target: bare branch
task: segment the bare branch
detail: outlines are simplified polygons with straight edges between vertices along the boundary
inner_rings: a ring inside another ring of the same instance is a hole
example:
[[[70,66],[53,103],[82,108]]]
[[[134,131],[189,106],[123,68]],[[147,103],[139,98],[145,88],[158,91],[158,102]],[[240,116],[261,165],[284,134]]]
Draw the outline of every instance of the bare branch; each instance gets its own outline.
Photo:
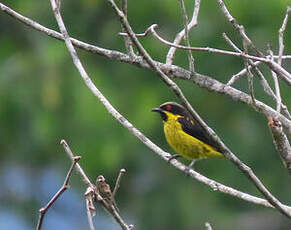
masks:
[[[47,204],[47,205],[43,207],[39,210],[40,214],[37,226],[37,230],[41,230],[43,221],[45,215],[48,210],[54,203],[62,194],[64,192],[69,188],[69,180],[71,176],[71,174],[74,168],[77,163],[81,158],[80,156],[75,156],[77,157],[73,157],[73,161],[68,172],[66,177],[62,186],[58,191]]]
[[[270,86],[266,80],[262,73],[256,65],[257,62],[253,62],[253,61],[248,59],[248,61],[250,64],[244,70],[252,71],[250,66],[252,66],[254,68],[259,78],[265,92],[276,102],[278,102],[277,97],[274,93]],[[242,52],[231,40],[224,32],[223,35],[223,36],[229,45],[234,48],[237,52]],[[291,116],[286,105],[283,104],[280,100],[279,104],[282,109],[285,116],[289,119],[291,119]],[[227,84],[228,85],[230,85],[234,83],[238,78],[234,76],[233,76]],[[279,113],[277,109],[278,115]],[[271,54],[270,57],[272,56],[273,57]]]
[[[265,57],[255,46],[251,40],[246,34],[244,27],[241,25],[239,25],[235,19],[229,12],[223,1],[224,0],[217,0],[222,11],[230,23],[234,26],[236,30],[238,30],[240,34],[243,39],[243,41],[246,41],[249,46],[251,46],[252,49],[256,51],[256,52],[261,58],[265,58]],[[283,80],[290,86],[291,86],[291,74],[283,68],[277,63],[271,60],[265,62],[271,69],[279,75],[280,75]]]
[[[282,58],[284,50],[284,32],[285,32],[288,20],[289,14],[291,11],[291,7],[289,6],[288,5],[286,12],[281,28],[279,30],[279,53],[278,64],[281,65],[282,63]]]
[[[79,163],[76,163],[75,167],[77,171],[80,175],[82,177],[83,181],[87,187],[94,187],[94,185],[92,184],[87,176],[81,167]],[[60,144],[62,145],[66,152],[72,162],[74,161],[74,157],[75,157],[66,141],[65,140],[61,140]]]
[[[249,92],[252,100],[252,104],[255,108],[256,106],[256,104],[254,92],[253,79],[253,75],[251,71],[248,67],[249,65],[249,61],[253,61],[246,58],[242,58],[244,59],[244,61],[248,74],[247,73],[248,77],[248,82]],[[242,53],[243,53],[247,54],[248,52],[248,47],[245,41],[243,39],[243,48],[244,52],[239,51]]]
[[[155,30],[158,26],[157,24],[154,24],[147,28],[145,32],[140,34],[133,34],[137,37],[142,37],[147,36],[150,31],[156,39],[157,39],[164,44],[168,46],[174,47],[178,49],[186,50],[199,51],[214,53],[218,54],[229,55],[233,56],[246,58],[254,60],[262,61],[262,62],[266,63],[270,62],[270,60],[266,58],[262,57],[259,57],[242,53],[229,51],[225,50],[218,49],[209,47],[192,47],[175,44],[168,41],[159,36]],[[128,35],[124,33],[120,33],[120,35],[126,36]]]
[[[268,83],[263,75],[259,69],[255,67],[255,70],[258,75],[259,78],[265,92],[276,102],[277,102],[277,98],[273,91],[270,87]],[[291,116],[286,105],[281,102],[281,106],[282,112],[289,120],[291,120]]]
[[[195,0],[194,8],[192,18],[190,22],[187,27],[188,31],[189,31],[196,26],[197,26],[198,22],[198,16],[200,8],[201,0]],[[166,59],[166,63],[167,65],[171,65],[173,62],[174,56],[177,48],[173,46],[169,50]],[[180,43],[185,35],[185,27],[176,37],[173,43],[176,45]]]
[[[222,11],[228,20],[235,28],[240,34],[243,40],[247,42],[247,45],[251,46],[251,48],[255,50],[259,56],[263,56],[263,54],[259,51],[257,49],[251,40],[246,34],[245,30],[243,26],[238,24],[236,20],[230,13],[224,3],[223,0],[217,0]]]
[[[113,197],[115,197],[118,189],[120,186],[121,179],[122,177],[126,172],[126,171],[125,169],[121,169],[117,178],[113,192]]]
[[[271,71],[274,83],[276,96],[276,110],[279,114],[281,111],[281,107],[282,101],[280,92],[280,88],[278,79],[277,74],[273,71]],[[273,50],[272,52],[271,47],[269,47],[269,51],[271,59],[271,60],[275,60],[273,58]],[[279,57],[278,62],[280,58],[281,57]]]
[[[249,91],[252,101],[253,106],[256,107],[256,102],[254,92],[253,79],[253,75],[251,71],[249,69],[248,74],[248,81]],[[246,60],[246,64],[248,67],[248,63],[247,65],[248,62]]]
[[[128,53],[130,57],[134,57],[135,56],[131,40],[127,37],[124,37],[125,45],[127,52]],[[127,0],[122,0],[122,10],[125,16],[127,17],[128,13]],[[124,28],[121,29],[124,31]]]
[[[290,144],[287,137],[283,131],[280,122],[279,122],[275,119],[271,117],[268,117],[269,123],[268,121],[268,125],[271,131],[273,139],[274,144],[278,153],[290,175],[291,175],[291,149]]]
[[[254,67],[259,65],[263,63],[261,61],[257,61],[252,63],[254,64],[252,65],[248,65],[248,69],[247,70],[247,68],[242,69],[241,71],[233,75],[231,79],[227,82],[227,85],[230,86],[236,82],[237,80],[249,72],[248,71],[249,69],[249,71]]]
[[[91,230],[95,230],[95,228],[93,222],[93,216],[97,215],[96,214],[96,210],[94,206],[93,202],[95,195],[94,189],[90,188],[92,187],[87,187],[87,189],[85,193],[86,202],[86,206],[88,221],[90,229]]]
[[[186,43],[186,45],[190,47],[190,44],[188,32],[188,18],[187,13],[185,7],[184,1],[183,0],[179,0],[180,2],[181,7],[182,11],[182,14],[184,18],[184,23],[185,29],[184,27],[185,32],[184,39]],[[189,50],[188,49],[188,53],[189,69],[192,73],[193,72],[195,71],[194,66],[194,58],[191,51]]]

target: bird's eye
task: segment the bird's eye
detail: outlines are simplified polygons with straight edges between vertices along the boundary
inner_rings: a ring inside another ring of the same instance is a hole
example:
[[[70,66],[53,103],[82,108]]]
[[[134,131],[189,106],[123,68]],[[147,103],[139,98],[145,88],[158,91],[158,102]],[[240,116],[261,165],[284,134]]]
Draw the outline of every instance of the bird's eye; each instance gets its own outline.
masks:
[[[170,111],[171,109],[171,105],[167,105],[166,108],[167,111]]]

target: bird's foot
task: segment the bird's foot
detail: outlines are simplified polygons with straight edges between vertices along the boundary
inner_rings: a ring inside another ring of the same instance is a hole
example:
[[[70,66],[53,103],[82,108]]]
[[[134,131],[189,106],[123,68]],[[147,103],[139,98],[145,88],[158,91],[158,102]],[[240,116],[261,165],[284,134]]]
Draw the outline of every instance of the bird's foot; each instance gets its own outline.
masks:
[[[168,159],[168,163],[169,163],[174,159],[178,159],[176,158],[182,157],[178,154],[173,154],[175,155],[171,155]]]
[[[186,176],[190,176],[190,169],[196,170],[194,168],[195,160],[192,160],[190,164],[187,166],[186,167],[184,170],[184,172]]]

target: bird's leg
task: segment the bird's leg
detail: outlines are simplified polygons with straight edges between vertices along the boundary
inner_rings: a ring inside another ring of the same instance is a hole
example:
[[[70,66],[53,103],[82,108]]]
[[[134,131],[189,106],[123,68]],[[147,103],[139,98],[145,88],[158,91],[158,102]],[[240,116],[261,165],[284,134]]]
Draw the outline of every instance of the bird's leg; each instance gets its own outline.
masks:
[[[195,159],[193,160],[192,160],[190,164],[186,167],[184,171],[187,177],[188,176],[191,174],[189,172],[191,168],[192,169],[194,170],[194,167],[193,167],[196,161]]]
[[[182,156],[178,154],[173,154],[175,155],[171,155],[168,160],[169,164],[171,161],[171,160],[176,159]]]

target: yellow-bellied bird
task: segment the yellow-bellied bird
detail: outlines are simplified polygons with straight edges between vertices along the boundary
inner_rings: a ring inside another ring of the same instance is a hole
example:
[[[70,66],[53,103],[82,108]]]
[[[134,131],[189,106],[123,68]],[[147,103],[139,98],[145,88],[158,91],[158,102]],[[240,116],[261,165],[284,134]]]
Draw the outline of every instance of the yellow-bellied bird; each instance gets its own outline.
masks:
[[[189,168],[193,166],[195,161],[200,159],[216,157],[223,158],[224,156],[214,142],[207,136],[200,123],[181,105],[177,103],[173,102],[166,102],[157,108],[153,108],[152,111],[160,114],[163,121],[164,127],[164,131],[166,139],[168,143],[174,150],[177,154],[173,155],[169,160],[169,161],[176,157],[181,156],[187,159],[192,161],[186,170],[188,173]]]

